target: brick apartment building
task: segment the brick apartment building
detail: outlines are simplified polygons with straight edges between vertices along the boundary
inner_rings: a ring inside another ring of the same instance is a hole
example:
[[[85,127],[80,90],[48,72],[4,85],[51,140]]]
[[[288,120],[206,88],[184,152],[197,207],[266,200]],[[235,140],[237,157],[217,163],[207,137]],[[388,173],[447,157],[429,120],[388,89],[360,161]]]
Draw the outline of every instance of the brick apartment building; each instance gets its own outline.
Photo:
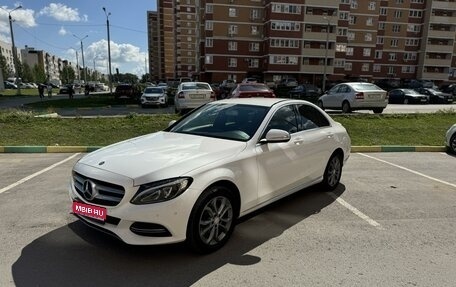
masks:
[[[284,1],[255,0],[157,0],[157,12],[148,12],[150,71],[155,80],[185,77],[192,77],[211,82],[220,82],[227,78],[240,81],[246,77],[256,77],[264,81],[277,81],[289,77],[319,85],[325,73],[329,80],[361,78],[372,80],[387,78],[404,79],[426,79],[438,82],[456,81],[456,4],[455,0],[291,0]]]

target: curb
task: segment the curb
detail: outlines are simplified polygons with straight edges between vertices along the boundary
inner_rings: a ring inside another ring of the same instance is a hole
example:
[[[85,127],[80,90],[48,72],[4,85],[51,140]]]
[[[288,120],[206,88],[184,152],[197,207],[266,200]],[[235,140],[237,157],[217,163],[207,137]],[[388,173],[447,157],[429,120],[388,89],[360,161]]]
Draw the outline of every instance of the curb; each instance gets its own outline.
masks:
[[[0,153],[77,153],[79,152],[84,153],[88,153],[96,150],[104,146],[0,146]],[[446,147],[442,146],[404,146],[389,145],[385,146],[351,146],[351,153],[374,153],[381,152],[446,152]]]

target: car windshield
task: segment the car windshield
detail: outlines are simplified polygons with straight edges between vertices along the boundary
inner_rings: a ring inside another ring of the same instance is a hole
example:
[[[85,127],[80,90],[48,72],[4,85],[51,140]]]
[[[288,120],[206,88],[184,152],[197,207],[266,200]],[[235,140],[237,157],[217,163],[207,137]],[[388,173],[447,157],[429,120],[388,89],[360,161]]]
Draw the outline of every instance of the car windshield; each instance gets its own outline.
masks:
[[[144,92],[145,93],[149,94],[156,93],[163,93],[163,89],[161,88],[146,88]]]
[[[211,89],[209,85],[210,84],[200,83],[192,83],[190,84],[186,84],[182,86],[182,90],[209,90]]]
[[[212,104],[206,105],[184,118],[171,128],[166,131],[170,132],[190,134],[218,138],[241,141],[248,141],[254,135],[264,118],[270,107],[250,105],[236,104],[224,104]]]
[[[367,83],[354,83],[356,84],[351,84],[352,88],[357,91],[382,91],[382,89],[377,86],[373,84]]]
[[[264,85],[240,85],[239,91],[269,91],[268,87]]]

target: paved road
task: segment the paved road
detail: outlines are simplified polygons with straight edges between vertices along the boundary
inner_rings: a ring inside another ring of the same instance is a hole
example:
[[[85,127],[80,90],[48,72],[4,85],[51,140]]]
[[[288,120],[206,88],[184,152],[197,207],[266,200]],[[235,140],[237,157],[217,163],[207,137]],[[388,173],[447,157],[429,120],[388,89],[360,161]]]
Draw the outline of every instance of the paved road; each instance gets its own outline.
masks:
[[[129,105],[127,106],[115,106],[99,108],[92,108],[88,109],[84,108],[78,108],[56,109],[56,112],[61,116],[103,116],[126,115],[133,113],[141,114],[174,113],[174,107],[162,108],[142,108],[136,105]],[[407,105],[389,104],[383,112],[387,114],[396,113],[431,113],[444,110],[449,110],[456,111],[456,103],[449,105]],[[6,98],[0,98],[0,109],[11,108],[20,108],[24,104],[39,101],[39,97]],[[69,97],[66,95],[57,95],[51,99],[45,98],[45,100],[53,100]],[[372,113],[372,111],[357,111],[353,114]],[[340,111],[326,110],[332,114],[340,114]],[[79,98],[86,97],[82,94],[79,94],[74,97]]]
[[[127,246],[110,237],[87,228],[68,214],[70,203],[66,192],[71,168],[80,156],[71,154],[0,154],[0,276],[0,286],[252,286],[439,286],[456,286],[456,176],[456,158],[444,153],[375,153],[371,154],[352,154],[344,170],[341,186],[332,194],[309,188],[283,200],[242,221],[237,227],[230,242],[218,252],[205,256],[198,256],[188,251],[184,245],[145,247]]]

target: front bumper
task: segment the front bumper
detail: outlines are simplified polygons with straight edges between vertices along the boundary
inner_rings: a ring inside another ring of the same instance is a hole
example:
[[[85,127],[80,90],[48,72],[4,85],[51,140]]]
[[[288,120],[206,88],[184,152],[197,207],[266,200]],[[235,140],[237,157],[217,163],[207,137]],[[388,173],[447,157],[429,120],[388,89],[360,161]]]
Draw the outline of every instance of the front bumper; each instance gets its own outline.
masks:
[[[191,211],[198,195],[196,190],[189,188],[183,194],[172,200],[159,203],[144,205],[134,205],[129,202],[139,187],[129,186],[124,186],[126,191],[124,197],[117,206],[105,206],[92,203],[88,201],[76,191],[73,179],[72,178],[69,188],[69,195],[71,202],[77,201],[87,204],[104,207],[106,208],[107,218],[104,222],[87,217],[75,214],[78,218],[88,225],[112,235],[118,238],[128,244],[135,245],[151,245],[181,242],[186,239],[187,226]],[[86,172],[79,171],[77,172],[86,175],[97,174],[97,180],[105,180],[111,177],[107,171],[105,177],[98,169],[97,173],[86,173],[93,168],[88,167],[84,167]],[[72,213],[71,203],[69,204],[70,213]],[[125,179],[120,181],[128,182],[130,180]],[[163,229],[163,232],[157,232]]]
[[[149,105],[153,106],[154,105],[156,106],[161,105],[165,105],[166,103],[166,99],[163,97],[141,97],[141,99],[140,100],[142,105]]]

